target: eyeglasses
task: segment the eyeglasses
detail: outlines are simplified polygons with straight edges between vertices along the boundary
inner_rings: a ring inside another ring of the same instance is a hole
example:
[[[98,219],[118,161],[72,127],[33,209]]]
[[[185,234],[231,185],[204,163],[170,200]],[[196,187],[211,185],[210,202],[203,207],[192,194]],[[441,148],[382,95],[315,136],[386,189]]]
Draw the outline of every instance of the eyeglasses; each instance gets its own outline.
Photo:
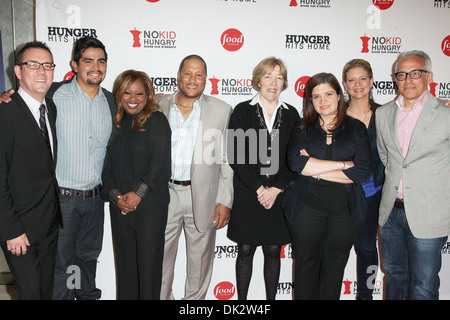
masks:
[[[417,79],[421,78],[423,72],[428,73],[428,71],[420,69],[416,69],[409,72],[398,72],[394,74],[396,78],[398,81],[402,81],[406,80],[407,76],[409,75],[411,79]]]
[[[52,63],[41,63],[34,61],[26,61],[28,62],[24,62],[17,65],[19,66],[26,65],[28,69],[37,70],[42,66],[44,70],[49,71],[55,70],[54,69],[56,65]]]

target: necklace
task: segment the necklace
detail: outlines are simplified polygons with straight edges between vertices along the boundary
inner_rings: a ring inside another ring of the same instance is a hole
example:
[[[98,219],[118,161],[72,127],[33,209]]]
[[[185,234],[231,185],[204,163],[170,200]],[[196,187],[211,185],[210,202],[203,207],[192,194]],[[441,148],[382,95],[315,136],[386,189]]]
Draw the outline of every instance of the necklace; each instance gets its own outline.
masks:
[[[177,105],[183,108],[193,108],[193,104],[192,106],[184,106],[179,103],[176,103]]]
[[[181,107],[186,109],[190,109],[193,108],[193,105],[189,106],[185,106],[180,103],[176,101],[175,104]]]
[[[282,108],[281,105],[278,109],[276,117],[277,117],[277,121],[274,125],[270,134],[269,133],[272,142],[274,138],[279,132],[279,129],[281,125],[282,121]],[[259,119],[260,125],[263,127],[269,132],[269,131],[265,123],[263,116],[262,116],[260,111],[260,107],[259,102],[257,105],[256,112]]]

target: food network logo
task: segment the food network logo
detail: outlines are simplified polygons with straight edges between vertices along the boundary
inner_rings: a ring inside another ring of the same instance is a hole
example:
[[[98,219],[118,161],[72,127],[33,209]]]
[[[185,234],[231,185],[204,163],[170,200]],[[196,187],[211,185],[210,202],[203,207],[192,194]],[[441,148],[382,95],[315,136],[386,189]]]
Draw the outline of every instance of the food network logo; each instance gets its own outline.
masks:
[[[305,93],[305,89],[307,82],[312,78],[309,76],[301,76],[296,82],[294,86],[294,89],[296,93],[299,97],[303,98]]]
[[[211,85],[211,90],[210,95],[216,95],[220,94],[225,95],[238,95],[243,96],[252,95],[252,80],[247,78],[229,78],[219,79],[214,76],[208,79]]]
[[[234,296],[236,291],[235,287],[232,283],[225,281],[218,283],[214,288],[213,295],[219,300],[229,300]]]
[[[444,54],[448,56],[450,56],[450,35],[447,36],[447,37],[443,39],[441,46],[441,49]]]
[[[237,51],[243,47],[244,43],[244,36],[241,31],[238,30],[233,28],[231,28],[224,31],[221,36],[220,41],[223,48],[228,51],[233,52]]]
[[[394,3],[394,0],[372,0],[373,4],[378,8],[381,10],[386,10],[390,8]]]
[[[360,37],[362,43],[362,48],[361,53],[392,53],[399,54],[402,46],[402,40],[400,37],[392,36],[370,37],[366,35]]]
[[[176,47],[177,35],[175,31],[171,30],[146,30],[142,31],[137,29],[135,28],[129,31],[132,35],[132,47],[137,48],[141,47],[148,48],[175,49]]]

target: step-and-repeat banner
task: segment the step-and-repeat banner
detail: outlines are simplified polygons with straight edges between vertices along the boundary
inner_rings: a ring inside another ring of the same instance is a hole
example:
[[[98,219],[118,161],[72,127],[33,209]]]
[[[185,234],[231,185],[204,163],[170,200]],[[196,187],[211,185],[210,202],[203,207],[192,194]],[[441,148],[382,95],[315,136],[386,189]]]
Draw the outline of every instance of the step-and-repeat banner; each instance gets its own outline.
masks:
[[[55,81],[70,76],[70,59],[73,42],[79,37],[87,35],[98,37],[106,46],[109,57],[107,77],[102,86],[110,90],[117,75],[128,68],[148,72],[158,93],[173,93],[176,89],[176,74],[181,58],[193,53],[201,55],[208,64],[208,79],[205,93],[224,100],[233,106],[242,101],[250,99],[255,93],[251,80],[253,68],[263,59],[269,56],[276,56],[284,61],[288,70],[288,87],[280,97],[301,111],[303,91],[306,81],[316,73],[326,71],[341,79],[343,65],[352,58],[366,59],[373,67],[375,81],[373,91],[375,101],[382,104],[393,99],[397,90],[391,76],[391,67],[398,54],[403,51],[418,49],[427,52],[433,61],[434,81],[429,89],[436,97],[450,99],[450,44],[449,25],[450,1],[446,0],[191,0],[95,0],[36,0],[36,38],[47,43],[54,53],[56,66]],[[236,299],[234,264],[237,254],[237,245],[226,237],[226,228],[218,231],[215,249],[214,271],[207,299]],[[98,285],[103,291],[102,299],[115,299],[115,273],[108,210],[106,205],[106,216],[104,246],[98,265]],[[292,299],[292,247],[286,244],[281,253],[282,266],[277,299],[284,300]],[[260,248],[255,255],[253,276],[248,297],[252,299],[266,299],[262,273],[263,259]],[[356,256],[352,250],[344,276],[341,299],[356,299]],[[183,297],[185,273],[185,258],[184,241],[181,237],[173,291],[177,300]],[[440,299],[450,299],[450,252],[446,247],[442,248],[443,262]],[[376,278],[374,299],[383,299],[383,273],[381,268]]]

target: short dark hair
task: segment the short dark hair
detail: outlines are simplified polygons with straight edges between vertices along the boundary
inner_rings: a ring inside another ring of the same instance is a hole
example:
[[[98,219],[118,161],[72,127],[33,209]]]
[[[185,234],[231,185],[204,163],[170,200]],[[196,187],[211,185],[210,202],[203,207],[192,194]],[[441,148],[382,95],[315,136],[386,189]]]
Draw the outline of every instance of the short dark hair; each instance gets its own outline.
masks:
[[[76,62],[78,65],[84,51],[89,48],[99,48],[103,50],[105,55],[105,59],[107,60],[107,54],[106,49],[104,45],[101,41],[96,38],[88,36],[80,38],[75,42],[73,49],[73,55],[72,60]]]
[[[53,55],[50,49],[44,42],[38,41],[33,41],[31,42],[25,43],[20,49],[18,52],[16,56],[16,65],[18,65],[24,62],[23,60],[23,56],[25,52],[29,49],[35,48],[39,49],[43,49],[49,52],[52,58],[52,63],[53,61]]]
[[[194,54],[193,54],[186,56],[181,62],[178,71],[178,73],[182,73],[181,72],[184,66],[184,64],[187,60],[194,59],[201,61],[204,65],[205,70],[205,74],[207,74],[207,67],[206,63],[202,57],[198,55]]]

